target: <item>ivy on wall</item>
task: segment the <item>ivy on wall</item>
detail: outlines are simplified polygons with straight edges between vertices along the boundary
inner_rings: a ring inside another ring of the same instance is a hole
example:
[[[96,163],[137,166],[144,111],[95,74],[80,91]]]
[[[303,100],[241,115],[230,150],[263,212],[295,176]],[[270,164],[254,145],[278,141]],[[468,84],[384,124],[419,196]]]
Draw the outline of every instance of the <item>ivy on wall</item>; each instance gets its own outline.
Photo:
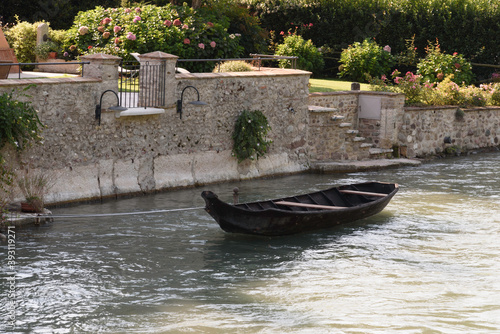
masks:
[[[257,110],[252,111],[244,110],[238,117],[235,126],[234,132],[232,136],[234,144],[233,149],[233,155],[237,158],[239,163],[247,159],[254,160],[267,153],[269,147],[272,141],[267,139],[266,138],[267,133],[271,130],[266,117],[261,111]]]

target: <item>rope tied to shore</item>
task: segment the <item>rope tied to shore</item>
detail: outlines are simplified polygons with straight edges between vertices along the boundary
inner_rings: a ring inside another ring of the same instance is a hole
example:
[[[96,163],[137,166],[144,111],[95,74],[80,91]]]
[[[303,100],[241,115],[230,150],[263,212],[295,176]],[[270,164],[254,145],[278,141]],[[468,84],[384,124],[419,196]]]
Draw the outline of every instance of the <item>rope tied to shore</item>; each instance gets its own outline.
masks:
[[[190,208],[168,209],[157,210],[145,211],[130,212],[116,213],[92,214],[67,215],[39,214],[35,216],[38,218],[76,218],[99,217],[117,216],[138,215],[143,215],[161,213],[175,212],[184,211],[197,210],[205,208],[203,207],[194,207]]]

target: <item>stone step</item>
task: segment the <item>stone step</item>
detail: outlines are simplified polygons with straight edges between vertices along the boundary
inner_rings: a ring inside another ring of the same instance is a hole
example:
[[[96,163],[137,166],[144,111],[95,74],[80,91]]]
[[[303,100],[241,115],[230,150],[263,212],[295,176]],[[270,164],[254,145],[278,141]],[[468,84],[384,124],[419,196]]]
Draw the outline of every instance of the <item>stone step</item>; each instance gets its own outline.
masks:
[[[348,122],[344,123],[340,123],[339,126],[340,127],[351,127],[352,125],[352,123],[347,123]]]
[[[392,153],[393,151],[393,149],[375,148],[371,148],[369,151],[370,154],[373,155],[389,153]]]
[[[313,105],[309,105],[308,108],[309,112],[318,112],[316,113],[325,112],[335,112],[339,110],[336,108],[325,107]]]
[[[356,137],[352,138],[352,141],[356,142],[360,142],[366,140],[366,138],[364,137]]]
[[[345,119],[345,116],[339,115],[335,115],[330,118],[334,121],[341,120]]]
[[[368,143],[362,143],[360,146],[360,148],[371,148],[373,145],[374,144]]]
[[[359,132],[359,130],[354,130],[350,129],[352,130],[347,130],[346,133],[349,134],[358,134]]]

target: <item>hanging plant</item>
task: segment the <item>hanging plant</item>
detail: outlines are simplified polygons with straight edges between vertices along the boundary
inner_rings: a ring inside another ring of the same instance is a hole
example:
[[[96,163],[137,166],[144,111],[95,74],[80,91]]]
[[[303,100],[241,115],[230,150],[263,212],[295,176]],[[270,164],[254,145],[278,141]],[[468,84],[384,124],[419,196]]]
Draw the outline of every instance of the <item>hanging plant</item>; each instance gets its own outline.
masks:
[[[253,160],[262,156],[266,153],[272,141],[265,138],[271,128],[268,123],[266,116],[259,110],[252,111],[244,110],[239,116],[236,122],[234,132],[232,137],[234,142],[233,151],[233,155],[237,158],[239,163],[247,159]]]

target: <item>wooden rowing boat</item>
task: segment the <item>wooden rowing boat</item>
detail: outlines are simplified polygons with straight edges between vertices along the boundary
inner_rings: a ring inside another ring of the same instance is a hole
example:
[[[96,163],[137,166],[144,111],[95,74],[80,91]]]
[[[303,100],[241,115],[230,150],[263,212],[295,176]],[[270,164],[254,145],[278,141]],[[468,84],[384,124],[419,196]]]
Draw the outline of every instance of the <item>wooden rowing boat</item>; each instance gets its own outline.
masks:
[[[201,195],[204,199],[206,204],[205,210],[215,219],[223,230],[227,232],[273,236],[293,234],[311,230],[327,228],[365,218],[378,213],[383,210],[398,190],[398,184],[376,182],[370,182],[357,184],[345,185],[311,193],[283,198],[248,203],[234,204],[229,204],[220,200],[217,195],[210,191],[203,191]]]

